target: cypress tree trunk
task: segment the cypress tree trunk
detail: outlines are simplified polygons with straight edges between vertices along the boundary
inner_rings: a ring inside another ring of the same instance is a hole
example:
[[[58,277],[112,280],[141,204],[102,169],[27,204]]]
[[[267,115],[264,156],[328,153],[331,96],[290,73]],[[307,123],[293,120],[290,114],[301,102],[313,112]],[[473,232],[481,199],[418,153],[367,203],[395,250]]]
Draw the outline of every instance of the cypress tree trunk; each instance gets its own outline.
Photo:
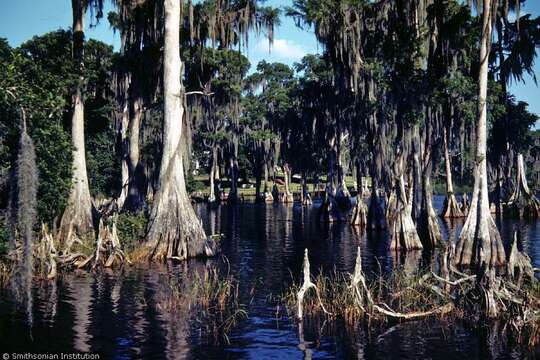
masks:
[[[127,137],[129,122],[129,112],[128,103],[126,99],[122,110],[121,121],[120,138],[122,150],[121,167],[121,192],[117,200],[118,207],[122,208],[127,198],[129,182],[128,154],[128,135]]]
[[[414,223],[412,219],[412,207],[411,202],[407,199],[403,176],[402,174],[398,180],[396,194],[396,210],[389,222],[391,223],[390,228],[391,240],[390,249],[395,250],[409,250],[422,249],[423,247],[419,237]]]
[[[480,53],[479,89],[478,112],[479,116],[477,126],[477,142],[475,158],[475,180],[470,208],[456,248],[456,262],[461,265],[475,264],[480,265],[484,263],[489,266],[505,264],[505,253],[499,232],[491,215],[488,196],[486,157],[487,143],[487,101],[488,67],[491,38],[493,8],[498,4],[493,4],[492,0],[483,0],[482,33]]]
[[[536,219],[540,217],[540,202],[529,188],[526,177],[523,156],[522,154],[518,154],[517,159],[517,170],[515,191],[506,205],[505,212],[508,216],[516,218],[523,218]]]
[[[262,200],[261,197],[261,191],[260,186],[261,188],[262,168],[262,164],[258,157],[257,158],[257,162],[255,168],[255,192],[256,192],[255,196],[255,200],[258,202]],[[257,150],[258,154],[259,150]]]
[[[302,205],[311,205],[312,203],[312,199],[308,189],[307,179],[307,175],[305,171],[302,175],[302,184],[301,201]]]
[[[378,180],[374,173],[372,173],[372,186],[368,209],[367,220],[368,228],[374,230],[381,230],[386,228],[386,220],[385,212],[381,204],[382,202],[378,192]]]
[[[432,200],[432,188],[431,184],[432,164],[432,144],[431,140],[432,136],[432,119],[428,108],[428,117],[426,122],[425,137],[425,145],[423,153],[424,158],[423,162],[422,177],[422,198],[420,215],[418,219],[418,232],[425,246],[432,247],[439,245],[442,240],[436,212],[433,207]]]
[[[291,171],[289,166],[288,163],[284,163],[283,168],[285,184],[285,192],[283,195],[282,202],[287,203],[293,203],[294,201],[293,195],[291,191],[290,192]]]
[[[184,109],[182,105],[183,89],[181,82],[182,68],[183,64],[180,58],[179,40],[180,18],[181,11],[180,6],[181,0],[164,0],[165,21],[164,48],[164,105],[163,148],[161,165],[159,177],[159,185],[151,211],[147,240],[148,258],[153,259],[183,259],[200,255],[212,256],[217,252],[216,245],[212,239],[207,239],[200,221],[197,217],[190,203],[186,189],[182,153],[182,121],[184,114]]]
[[[357,191],[356,204],[353,210],[351,221],[351,225],[363,227],[367,226],[367,211],[368,213],[367,207],[363,199],[363,188],[362,173],[361,168],[358,162],[356,167],[357,187]]]
[[[230,158],[229,165],[229,171],[231,183],[231,187],[230,192],[228,196],[228,204],[236,204],[238,200],[238,179],[239,175],[238,156],[238,139],[236,135],[233,135],[233,154]]]
[[[212,161],[210,173],[210,195],[208,199],[211,204],[220,202],[221,198],[221,191],[219,183],[220,182],[219,173],[219,167],[218,162],[219,150],[215,143],[212,147]]]
[[[145,176],[144,169],[140,161],[140,148],[139,144],[141,123],[143,108],[143,101],[141,97],[136,96],[131,105],[128,141],[128,168],[129,172],[128,193],[124,208],[133,211],[137,211],[145,207],[146,202],[145,197]]]
[[[84,102],[83,95],[84,79],[82,75],[83,65],[84,27],[83,23],[85,12],[85,7],[82,1],[78,0],[72,0],[73,20],[73,60],[80,76],[73,97],[73,110],[71,126],[72,140],[73,149],[72,153],[73,159],[73,165],[72,184],[67,206],[63,214],[59,230],[59,237],[67,252],[77,237],[82,237],[91,235],[94,230],[92,214],[93,210],[93,206],[90,194],[86,168],[84,122]]]
[[[451,164],[451,160],[449,155],[448,144],[447,132],[446,127],[443,127],[443,146],[445,165],[446,182],[446,186],[447,196],[444,203],[443,209],[441,213],[441,217],[446,218],[453,218],[464,217],[464,215],[460,208],[454,193],[452,175]]]

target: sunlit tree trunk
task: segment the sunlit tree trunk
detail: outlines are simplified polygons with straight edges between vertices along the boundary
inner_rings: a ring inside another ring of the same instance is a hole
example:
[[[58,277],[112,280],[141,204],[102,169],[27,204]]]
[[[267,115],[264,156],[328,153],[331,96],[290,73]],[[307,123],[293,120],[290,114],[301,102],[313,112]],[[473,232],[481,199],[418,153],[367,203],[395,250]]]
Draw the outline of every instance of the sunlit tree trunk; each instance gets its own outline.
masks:
[[[220,196],[221,196],[220,192],[219,179],[219,166],[218,162],[219,152],[218,146],[214,144],[212,147],[212,160],[210,174],[210,195],[208,199],[210,203],[216,203],[220,201]]]
[[[292,203],[294,200],[293,195],[290,189],[291,175],[292,174],[289,166],[288,163],[284,163],[283,167],[284,177],[285,187],[285,191],[283,195],[283,202],[286,203]]]
[[[121,119],[120,140],[122,149],[121,164],[121,191],[119,196],[117,200],[118,207],[121,208],[123,207],[128,193],[129,179],[128,156],[128,136],[127,136],[129,121],[129,110],[127,101],[125,101],[122,112]]]
[[[443,126],[443,146],[445,166],[446,182],[446,188],[447,196],[444,203],[443,209],[441,213],[441,217],[446,218],[456,218],[465,216],[461,210],[454,193],[451,162],[448,146],[448,136],[447,132],[446,127]]]
[[[196,215],[187,195],[184,173],[184,167],[182,159],[182,121],[184,114],[184,109],[182,105],[183,89],[181,82],[182,68],[183,64],[180,58],[179,39],[180,28],[181,0],[165,0],[164,5],[165,20],[163,77],[164,99],[163,148],[159,179],[159,185],[151,211],[147,240],[147,248],[149,252],[149,258],[166,259],[174,258],[180,260],[199,255],[211,256],[215,254],[216,247],[212,239],[207,239],[200,221]]]
[[[363,227],[367,226],[367,213],[368,209],[363,199],[363,187],[362,172],[361,167],[359,162],[357,162],[356,171],[357,193],[356,200],[356,204],[353,210],[351,221],[351,225]]]
[[[480,265],[485,262],[489,266],[505,264],[505,253],[499,232],[493,219],[490,210],[488,195],[486,157],[487,141],[487,100],[488,68],[492,29],[493,11],[497,5],[497,1],[483,0],[482,33],[480,49],[479,92],[478,105],[477,142],[475,158],[475,180],[470,208],[456,248],[456,260],[458,264],[464,265],[475,264]]]
[[[92,216],[93,206],[91,199],[86,168],[84,122],[84,101],[83,97],[84,79],[82,75],[83,65],[84,27],[83,23],[85,14],[85,7],[82,0],[72,0],[73,20],[73,58],[76,68],[79,73],[79,77],[76,88],[73,95],[73,111],[71,125],[72,141],[73,149],[72,153],[73,159],[73,165],[72,184],[67,206],[62,217],[59,236],[64,245],[68,251],[76,237],[83,237],[91,235],[94,229]]]

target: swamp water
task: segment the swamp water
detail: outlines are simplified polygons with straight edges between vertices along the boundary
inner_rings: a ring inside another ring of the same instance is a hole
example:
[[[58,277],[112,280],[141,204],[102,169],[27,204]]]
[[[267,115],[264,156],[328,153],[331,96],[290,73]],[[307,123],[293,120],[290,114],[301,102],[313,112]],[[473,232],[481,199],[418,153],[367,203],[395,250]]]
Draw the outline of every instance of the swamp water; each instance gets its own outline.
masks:
[[[24,310],[17,308],[7,292],[0,292],[0,353],[23,352],[98,352],[102,359],[162,358],[235,359],[363,358],[422,359],[508,358],[540,358],[540,349],[530,352],[511,344],[488,329],[477,329],[458,324],[451,325],[435,320],[390,324],[385,328],[368,332],[365,328],[352,332],[339,324],[304,323],[304,342],[300,344],[297,325],[282,308],[276,306],[275,296],[280,295],[292,281],[300,278],[304,248],[309,248],[312,272],[353,271],[357,246],[361,245],[364,273],[390,272],[396,264],[401,264],[403,270],[414,269],[427,261],[419,251],[396,259],[386,250],[387,240],[385,233],[371,234],[356,231],[347,224],[315,224],[314,208],[287,205],[243,204],[233,208],[222,207],[211,211],[204,205],[197,207],[207,233],[224,233],[222,256],[209,260],[192,260],[187,263],[130,267],[121,272],[103,271],[96,273],[78,272],[61,275],[55,282],[34,282],[33,295],[34,301],[33,328],[29,328]],[[205,328],[195,319],[184,314],[166,312],[159,301],[170,277],[182,277],[187,268],[212,267],[227,269],[239,280],[239,295],[248,312],[249,318],[241,321],[228,335],[229,344],[222,340],[219,346],[202,334]],[[529,254],[535,267],[540,267],[540,222],[519,222],[505,221],[499,224],[504,241],[508,243],[514,230],[520,231],[522,248]],[[440,221],[444,238],[457,237],[462,222],[451,224]],[[435,197],[435,207],[439,210],[442,205],[442,197]]]

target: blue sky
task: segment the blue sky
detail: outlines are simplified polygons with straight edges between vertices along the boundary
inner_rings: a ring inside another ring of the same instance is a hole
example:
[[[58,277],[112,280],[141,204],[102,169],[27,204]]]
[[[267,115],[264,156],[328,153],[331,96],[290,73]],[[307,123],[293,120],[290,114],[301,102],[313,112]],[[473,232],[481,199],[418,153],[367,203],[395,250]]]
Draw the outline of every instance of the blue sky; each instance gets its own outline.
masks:
[[[61,28],[67,28],[71,26],[71,1],[67,0],[0,0],[0,37],[6,37],[12,46],[17,46],[34,36]],[[254,66],[261,60],[285,62],[290,65],[299,60],[307,53],[321,52],[321,48],[312,33],[297,28],[292,19],[283,17],[281,25],[276,30],[274,44],[271,52],[268,51],[268,43],[263,36],[251,36],[249,47],[246,54]],[[535,85],[533,80],[527,76],[525,84],[520,83],[511,85],[510,90],[515,94],[517,99],[528,102],[531,110],[540,116],[540,88]],[[91,21],[87,21],[86,28],[87,37],[94,38],[114,45],[118,48],[119,39],[109,27],[107,19],[103,19],[99,25],[92,28],[87,28]],[[522,11],[538,16],[540,15],[540,0],[529,0]],[[277,7],[290,6],[291,0],[268,0],[265,4]],[[535,65],[535,72],[540,79],[540,59]],[[111,8],[109,1],[105,13]]]

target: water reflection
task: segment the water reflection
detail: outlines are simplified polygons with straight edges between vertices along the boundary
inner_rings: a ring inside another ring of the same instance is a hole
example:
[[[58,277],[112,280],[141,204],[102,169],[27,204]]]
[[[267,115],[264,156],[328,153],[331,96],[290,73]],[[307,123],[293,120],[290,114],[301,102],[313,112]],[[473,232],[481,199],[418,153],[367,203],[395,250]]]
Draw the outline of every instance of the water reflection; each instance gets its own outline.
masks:
[[[135,266],[119,271],[87,272],[64,274],[55,281],[34,283],[34,317],[33,340],[29,335],[25,315],[18,312],[11,298],[5,293],[0,294],[0,349],[4,351],[98,351],[106,358],[128,359],[133,358],[213,358],[226,359],[249,358],[352,358],[363,359],[386,358],[434,358],[521,357],[526,355],[513,347],[493,329],[470,329],[460,324],[450,327],[436,321],[398,324],[370,334],[363,325],[356,329],[349,329],[339,324],[304,323],[301,330],[271,299],[271,295],[280,294],[300,273],[304,248],[309,248],[313,275],[321,271],[353,271],[357,247],[361,246],[363,270],[369,277],[388,271],[399,264],[406,273],[412,274],[421,266],[437,268],[436,254],[417,251],[403,255],[387,251],[387,233],[367,233],[345,224],[320,224],[316,222],[313,208],[289,204],[245,204],[231,208],[224,206],[212,209],[200,206],[198,210],[208,234],[223,234],[222,247],[227,260],[194,261],[166,266]],[[173,276],[187,281],[186,272],[213,266],[230,270],[240,282],[240,297],[249,307],[249,319],[242,322],[229,336],[231,345],[215,345],[204,338],[204,329],[186,313],[166,311],[160,304],[167,291],[166,280]],[[506,244],[515,230],[519,235],[519,246],[529,254],[535,267],[540,266],[540,229],[537,222],[513,222],[505,220],[498,222]],[[464,220],[444,221],[440,219],[441,231],[447,241],[456,242]],[[443,199],[435,197],[435,207],[440,209]]]

